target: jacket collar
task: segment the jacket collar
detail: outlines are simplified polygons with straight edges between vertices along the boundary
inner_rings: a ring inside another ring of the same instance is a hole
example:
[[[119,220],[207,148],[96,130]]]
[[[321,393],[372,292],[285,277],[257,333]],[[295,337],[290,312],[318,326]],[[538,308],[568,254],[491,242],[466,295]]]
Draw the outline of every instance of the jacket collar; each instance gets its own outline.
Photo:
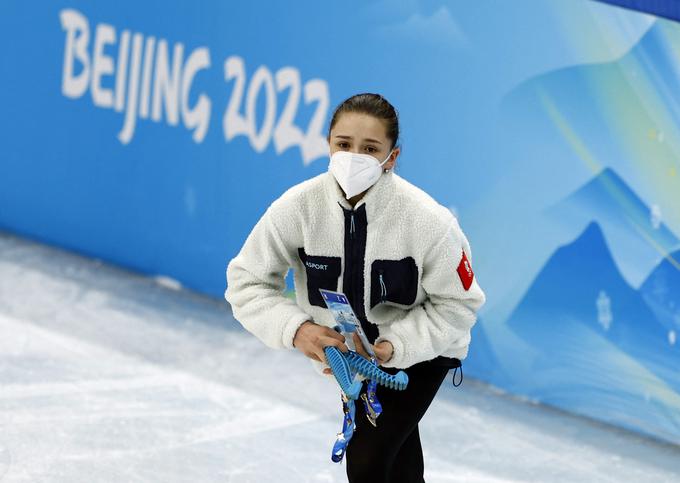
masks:
[[[387,172],[383,172],[374,185],[371,186],[361,200],[352,208],[357,211],[364,204],[368,223],[378,219],[387,209],[396,189],[394,176],[398,176],[391,169]],[[324,175],[324,181],[325,191],[329,201],[330,205],[335,206],[339,204],[347,210],[351,210],[352,206],[346,198],[342,189],[329,169]]]

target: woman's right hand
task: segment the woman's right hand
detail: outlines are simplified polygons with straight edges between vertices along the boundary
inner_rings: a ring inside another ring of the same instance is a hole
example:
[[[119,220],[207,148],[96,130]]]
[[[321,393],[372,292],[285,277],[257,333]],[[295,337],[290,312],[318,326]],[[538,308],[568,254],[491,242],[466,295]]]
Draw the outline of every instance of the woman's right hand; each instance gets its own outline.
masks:
[[[345,343],[345,339],[343,335],[328,327],[317,324],[311,321],[305,321],[298,329],[294,338],[293,345],[304,354],[314,360],[327,364],[324,351],[324,347],[329,346],[334,346],[343,352],[347,352],[349,350]]]

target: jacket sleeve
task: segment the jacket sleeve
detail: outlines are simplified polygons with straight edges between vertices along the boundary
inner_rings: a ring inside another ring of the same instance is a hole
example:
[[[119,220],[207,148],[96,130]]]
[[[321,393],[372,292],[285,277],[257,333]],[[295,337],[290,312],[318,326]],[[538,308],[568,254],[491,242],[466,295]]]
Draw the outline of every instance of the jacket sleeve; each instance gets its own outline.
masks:
[[[313,318],[298,307],[295,301],[284,295],[286,286],[285,277],[288,269],[294,265],[293,258],[296,252],[294,245],[295,236],[293,232],[297,226],[275,201],[267,210],[251,231],[240,251],[229,263],[226,270],[227,287],[225,291],[225,298],[231,306],[234,317],[249,331],[269,347],[293,349],[293,339],[300,324]],[[278,227],[279,223],[288,230],[286,237]]]
[[[386,367],[406,368],[419,362],[429,360],[442,354],[450,347],[467,347],[471,339],[470,330],[476,321],[476,312],[485,303],[485,296],[477,282],[477,277],[473,275],[471,284],[466,289],[463,283],[468,281],[466,272],[459,273],[459,265],[465,271],[463,256],[464,252],[471,270],[472,259],[468,241],[454,218],[452,224],[444,237],[428,253],[423,263],[422,276],[422,285],[427,297],[423,303],[410,309],[404,317],[387,324],[379,326],[379,336],[375,339],[375,344],[383,340],[391,342],[394,348],[393,357],[382,365]]]

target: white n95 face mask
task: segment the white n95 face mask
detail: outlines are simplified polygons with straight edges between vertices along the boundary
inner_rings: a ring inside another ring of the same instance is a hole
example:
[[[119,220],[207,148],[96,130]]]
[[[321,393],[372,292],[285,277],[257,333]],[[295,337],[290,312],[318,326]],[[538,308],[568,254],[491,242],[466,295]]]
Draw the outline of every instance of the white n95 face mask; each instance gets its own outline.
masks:
[[[365,154],[352,153],[347,151],[336,151],[330,158],[329,169],[345,193],[347,199],[361,193],[369,188],[378,180],[382,173],[382,165],[386,163],[392,153],[392,150],[384,161],[380,162],[375,157]]]

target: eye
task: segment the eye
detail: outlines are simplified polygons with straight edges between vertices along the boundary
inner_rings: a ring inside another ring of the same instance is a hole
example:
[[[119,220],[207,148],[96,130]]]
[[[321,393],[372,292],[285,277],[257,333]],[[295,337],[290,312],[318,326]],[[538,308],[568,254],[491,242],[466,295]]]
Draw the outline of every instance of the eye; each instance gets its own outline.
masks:
[[[349,147],[349,143],[342,141],[335,144],[341,149],[348,149]]]
[[[378,150],[378,149],[372,146],[367,146],[366,148],[366,152],[367,151],[372,154],[372,153],[376,153]]]

